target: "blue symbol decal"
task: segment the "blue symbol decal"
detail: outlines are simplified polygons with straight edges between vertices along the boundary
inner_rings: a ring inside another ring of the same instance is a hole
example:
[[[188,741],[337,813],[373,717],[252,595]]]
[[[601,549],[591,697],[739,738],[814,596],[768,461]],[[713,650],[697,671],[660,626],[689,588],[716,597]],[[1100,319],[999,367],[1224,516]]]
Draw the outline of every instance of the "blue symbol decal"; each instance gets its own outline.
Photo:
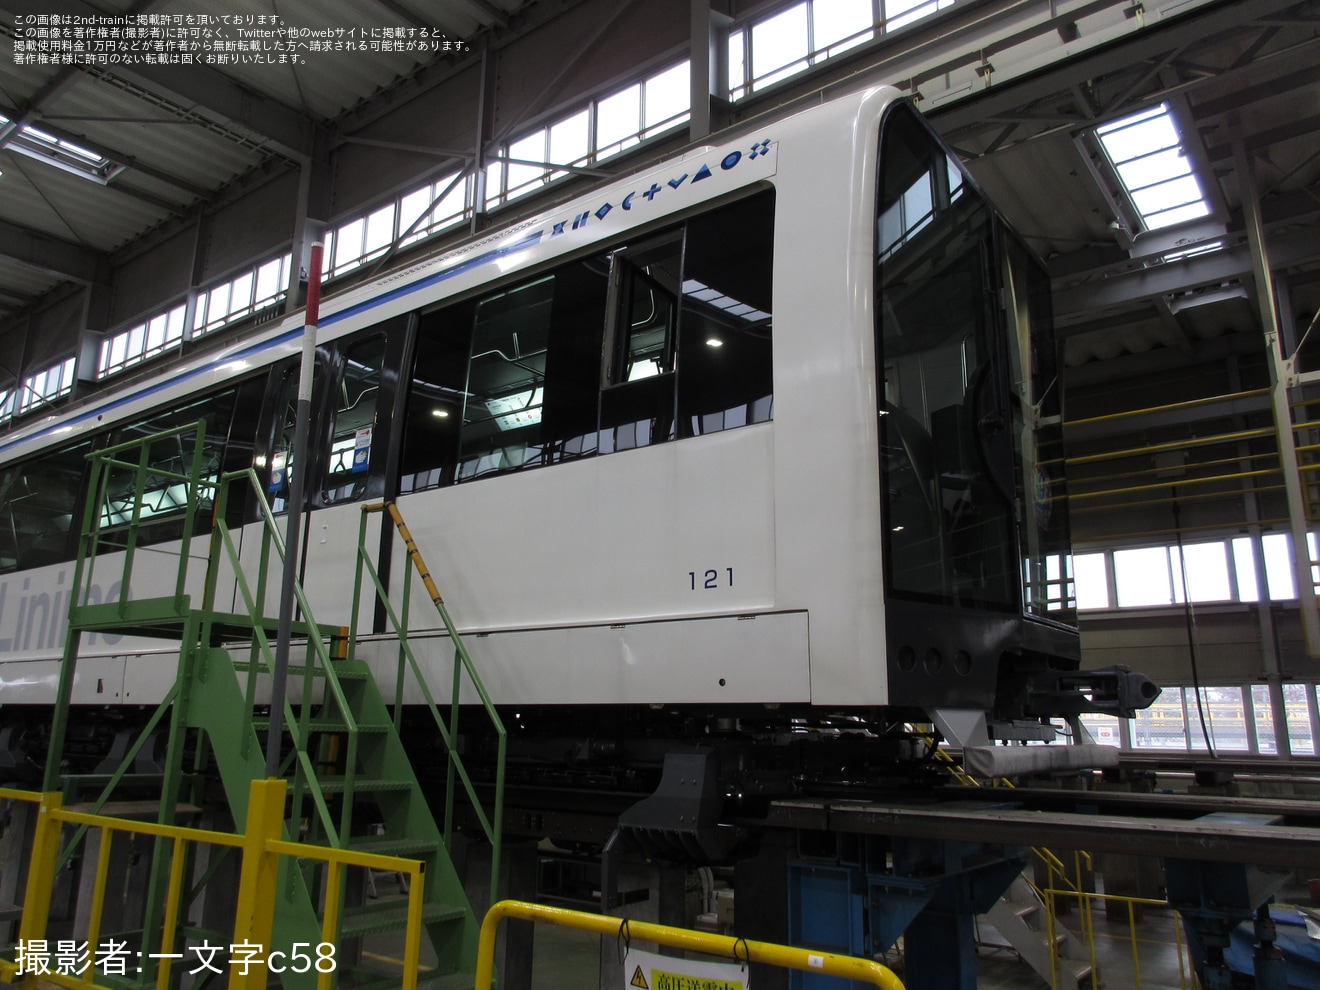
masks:
[[[599,219],[603,219],[610,211],[613,207],[608,201],[599,208],[599,209],[595,211],[595,216]]]
[[[636,193],[631,191],[622,201],[621,206],[624,211],[630,211],[631,207],[631,202]]]
[[[708,166],[703,164],[693,177],[692,181],[695,183],[711,176],[712,174]]]
[[[759,156],[764,155],[768,155],[768,151],[770,142],[769,139],[765,139],[753,145],[748,156],[750,160],[754,160]]]
[[[669,180],[668,185],[676,190],[688,177],[688,173],[684,173],[683,175],[676,179]]]
[[[648,201],[652,201],[658,192],[662,191],[662,187],[654,183],[650,188],[643,193]]]
[[[353,457],[352,473],[361,473],[367,471],[370,451],[369,447],[355,449]]]
[[[590,215],[590,210],[575,217],[572,223],[572,229],[576,230],[585,225],[587,222]]]
[[[738,151],[733,151],[722,160],[720,165],[723,170],[729,170],[735,167],[741,159],[742,153]]]
[[[551,236],[552,237],[564,234],[564,229],[567,221],[561,221],[553,225]]]

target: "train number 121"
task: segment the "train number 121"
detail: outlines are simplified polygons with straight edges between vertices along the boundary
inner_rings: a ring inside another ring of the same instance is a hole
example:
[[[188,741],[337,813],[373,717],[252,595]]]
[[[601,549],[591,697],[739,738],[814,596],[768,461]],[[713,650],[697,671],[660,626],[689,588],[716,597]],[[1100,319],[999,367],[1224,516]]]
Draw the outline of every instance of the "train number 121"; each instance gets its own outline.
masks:
[[[712,590],[725,587],[731,588],[734,584],[734,570],[731,566],[723,569],[708,569],[703,572],[689,571],[688,575],[690,580],[690,590]]]

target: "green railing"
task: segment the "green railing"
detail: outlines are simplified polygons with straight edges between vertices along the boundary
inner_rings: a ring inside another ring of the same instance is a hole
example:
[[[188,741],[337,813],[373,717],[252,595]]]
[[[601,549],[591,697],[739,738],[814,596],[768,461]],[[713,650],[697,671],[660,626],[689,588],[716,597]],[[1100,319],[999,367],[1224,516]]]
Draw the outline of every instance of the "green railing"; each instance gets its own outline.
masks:
[[[215,503],[215,521],[203,606],[207,616],[213,615],[219,572],[220,549],[234,572],[235,583],[253,627],[250,669],[253,676],[259,668],[273,675],[275,665],[274,652],[262,620],[272,549],[279,566],[285,561],[285,545],[276,520],[254,469],[231,472],[222,477]],[[313,697],[315,677],[324,676],[328,701],[332,699],[344,723],[347,751],[345,755],[345,799],[341,803],[340,819],[337,828],[318,780],[309,746],[313,704],[302,703],[296,716],[286,697],[281,720],[272,713],[269,731],[276,731],[279,720],[290,733],[293,749],[280,768],[281,775],[287,773],[296,759],[298,773],[294,775],[292,791],[293,807],[297,808],[305,790],[311,798],[329,842],[338,849],[347,846],[351,832],[353,807],[352,792],[358,745],[358,727],[334,667],[325,635],[316,621],[300,583],[294,583],[295,600],[307,633],[307,658],[301,668],[304,700]],[[223,521],[231,488],[236,481],[247,482],[255,495],[261,518],[257,584],[255,590],[246,579],[231,528]],[[256,706],[257,676],[246,677],[246,703],[249,710]],[[252,743],[246,736],[243,743],[245,748]]]
[[[443,835],[446,846],[451,848],[456,780],[461,782],[477,818],[492,848],[491,891],[498,890],[503,811],[507,733],[430,573],[395,503],[388,502],[363,505],[357,553],[358,567],[355,582],[349,649],[352,654],[356,647],[364,570],[375,588],[377,600],[382,603],[398,645],[394,714],[396,729],[401,723],[406,676],[410,670],[447,749],[447,768]],[[454,647],[451,712],[447,726],[409,642],[409,617],[413,571],[419,575]],[[498,738],[492,815],[487,816],[468,772],[460,758],[456,743],[464,672],[482,704]],[[380,512],[388,514],[407,552],[410,566],[404,565],[400,607],[396,609],[366,546],[369,515]]]
[[[274,654],[263,611],[272,556],[281,565],[286,547],[258,476],[251,468],[220,474],[206,459],[206,421],[202,420],[90,453],[90,495],[85,506],[73,579],[74,613],[132,624],[142,628],[176,628],[182,638],[189,614],[188,573],[199,508],[210,509],[213,522],[199,618],[192,641],[210,644],[214,628],[235,618],[214,612],[222,562],[227,560],[244,607],[244,629],[252,631],[251,672],[274,673]],[[272,713],[270,731],[287,730],[294,745],[280,772],[294,769],[292,789],[294,808],[305,794],[309,795],[331,846],[342,849],[351,833],[353,801],[344,800],[337,824],[317,780],[310,746],[312,705],[302,704],[297,715],[287,700],[282,713]],[[301,586],[295,585],[296,602],[303,618],[295,630],[306,637],[308,659],[302,667],[304,698],[314,697],[314,678],[325,677],[327,702],[333,701],[343,719],[350,795],[357,751],[358,728],[333,665],[327,639],[346,640],[344,629],[328,636],[316,623]],[[235,538],[224,518],[234,484],[248,486],[260,511],[260,544],[254,588],[244,572]],[[76,656],[73,641],[78,629],[71,623],[44,784],[45,791],[58,790],[59,758],[65,736]],[[169,594],[135,602],[128,593],[143,553],[178,554],[177,570]],[[99,604],[90,601],[95,567],[106,568],[106,551],[124,552],[117,574],[123,592],[118,601]],[[181,678],[159,706],[123,764],[106,785],[94,806],[99,808],[111,794],[154,727],[179,699]],[[143,527],[163,524],[179,525],[179,532],[169,534],[170,550],[159,550],[143,540]],[[248,710],[256,706],[257,676],[247,677]],[[244,736],[244,751],[253,742]]]

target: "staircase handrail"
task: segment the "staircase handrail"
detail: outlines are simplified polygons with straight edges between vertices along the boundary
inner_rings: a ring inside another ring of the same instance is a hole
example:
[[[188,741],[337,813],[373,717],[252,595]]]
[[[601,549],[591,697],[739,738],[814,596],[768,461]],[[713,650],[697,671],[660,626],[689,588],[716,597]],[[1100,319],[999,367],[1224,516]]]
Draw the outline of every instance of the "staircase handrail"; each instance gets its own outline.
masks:
[[[399,646],[399,667],[396,678],[395,717],[397,726],[401,716],[405,666],[410,669],[447,750],[447,774],[443,833],[446,846],[451,846],[454,817],[455,774],[460,780],[492,850],[491,881],[493,891],[498,883],[503,819],[507,732],[455,625],[395,502],[388,501],[363,505],[358,544],[358,570],[355,582],[349,648],[353,653],[357,642],[363,571],[369,576]],[[417,571],[456,651],[449,726],[445,723],[408,639],[408,610],[410,599],[412,570],[405,564],[401,614],[396,610],[367,549],[366,541],[368,517],[375,513],[387,513],[407,551],[410,565]],[[466,673],[471,687],[476,693],[498,737],[493,812],[488,818],[456,746],[462,672]]]
[[[264,577],[270,550],[274,550],[277,560],[283,563],[286,551],[278,524],[254,469],[250,467],[225,473],[221,477],[215,501],[213,541],[203,606],[209,615],[213,608],[218,576],[219,550],[223,550],[230,565],[247,614],[253,623],[254,655],[260,656],[266,673],[274,672],[274,653],[263,625]],[[346,847],[351,830],[351,802],[346,802],[337,826],[331,814],[306,745],[310,735],[310,705],[304,703],[297,718],[286,696],[281,722],[288,729],[293,745],[293,753],[329,841],[336,848]],[[230,488],[237,481],[247,482],[255,496],[260,516],[262,545],[258,593],[254,594],[241,565],[239,550],[224,516]],[[326,686],[345,722],[348,750],[347,777],[352,778],[358,728],[323,638],[319,635],[308,635],[308,647],[323,671]],[[295,582],[293,588],[296,602],[309,629],[320,630],[300,582]],[[313,664],[310,657],[304,672],[304,699],[312,696]],[[247,677],[247,699],[249,708],[254,707],[256,676]],[[278,731],[273,712],[269,731]]]

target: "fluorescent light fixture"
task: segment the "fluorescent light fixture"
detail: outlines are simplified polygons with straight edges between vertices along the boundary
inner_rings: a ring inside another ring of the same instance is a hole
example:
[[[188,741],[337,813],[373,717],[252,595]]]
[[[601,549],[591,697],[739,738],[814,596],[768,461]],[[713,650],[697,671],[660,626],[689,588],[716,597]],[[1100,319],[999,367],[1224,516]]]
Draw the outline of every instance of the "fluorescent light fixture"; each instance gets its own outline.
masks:
[[[1161,256],[1161,260],[1165,262],[1177,261],[1208,254],[1221,250],[1225,247],[1225,243],[1222,239],[1204,243],[1198,244],[1191,247],[1170,252]]]
[[[101,184],[106,184],[126,167],[73,142],[63,139],[27,124],[18,124],[0,115],[0,134],[8,135],[6,149],[27,156]]]
[[[448,410],[440,407],[437,407],[432,409],[431,416],[438,418],[448,418],[450,414]]]
[[[694,279],[688,279],[682,283],[682,293],[748,322],[756,322],[770,319],[771,315],[726,295]]]
[[[723,346],[723,341],[719,338],[715,337],[711,337],[706,340],[706,346],[713,348],[719,348]]]

